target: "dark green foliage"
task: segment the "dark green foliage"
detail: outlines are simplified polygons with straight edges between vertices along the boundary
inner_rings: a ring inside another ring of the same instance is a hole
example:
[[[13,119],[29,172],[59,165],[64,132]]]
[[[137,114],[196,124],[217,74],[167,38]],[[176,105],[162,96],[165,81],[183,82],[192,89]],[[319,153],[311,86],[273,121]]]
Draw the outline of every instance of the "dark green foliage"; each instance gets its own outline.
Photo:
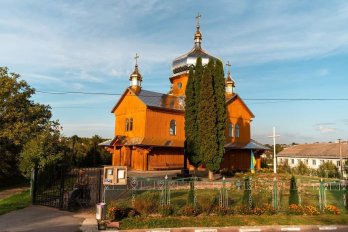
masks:
[[[198,125],[197,124],[197,106],[196,102],[195,81],[195,76],[193,71],[193,67],[191,67],[189,72],[189,76],[185,94],[186,94],[185,107],[185,136],[187,144],[186,150],[190,164],[196,167],[200,166],[201,160],[197,147],[197,133],[198,133],[197,129]],[[198,58],[197,61],[198,63]]]
[[[163,216],[169,216],[173,214],[174,212],[174,210],[172,206],[170,205],[162,205],[160,208],[160,214]]]
[[[180,210],[181,215],[186,216],[196,216],[198,215],[200,211],[196,208],[195,208],[191,205],[185,205],[181,210],[181,212]]]
[[[24,146],[20,155],[19,169],[23,175],[29,178],[31,174],[31,170],[36,166],[40,167],[53,166],[59,163],[64,163],[65,165],[69,165],[69,159],[68,152],[69,150],[65,142],[60,137],[59,130],[52,129],[48,129],[35,136],[27,142]]]
[[[296,182],[296,180],[294,176],[292,176],[290,182],[290,188],[289,205],[296,204],[294,205],[298,205],[299,203],[299,198]]]
[[[242,200],[243,206],[249,209],[253,209],[254,207],[254,201],[252,196],[251,181],[249,177],[246,177],[244,181],[244,189],[243,196]]]
[[[142,195],[142,196],[135,199],[134,206],[135,209],[142,214],[146,215],[158,212],[158,211],[160,208],[159,201],[160,197],[158,193],[146,193]]]
[[[92,138],[82,138],[75,135],[65,139],[68,147],[70,148],[69,156],[71,157],[71,162],[73,166],[80,167],[96,167],[102,165],[111,165],[111,154],[102,147],[98,146],[98,144],[106,140],[95,134]]]
[[[293,171],[292,169],[293,173],[300,175],[305,175],[310,173],[310,169],[308,167],[304,162],[300,161],[296,167],[294,169],[293,167]]]
[[[223,160],[224,150],[224,146],[226,141],[225,134],[225,130],[227,117],[226,113],[225,94],[225,83],[223,65],[221,61],[217,59],[214,69],[214,74],[213,72],[214,77],[213,82],[214,80],[214,92],[216,104],[217,112],[216,110],[216,115],[217,141],[218,145],[217,152],[215,156],[215,160],[214,162],[218,167],[219,170],[220,165]]]
[[[188,193],[187,204],[188,205],[189,205],[193,206],[194,204],[194,190],[192,189],[190,189]]]
[[[28,85],[25,81],[20,79],[20,75],[15,73],[9,73],[7,68],[3,67],[0,67],[0,148],[1,159],[0,160],[0,182],[7,177],[8,177],[20,172],[17,171],[20,158],[19,154],[21,153],[24,144],[26,144],[30,139],[50,127],[56,125],[56,122],[52,122],[51,119],[52,114],[49,106],[36,103],[30,99],[35,94],[35,90]]]
[[[321,164],[317,170],[317,172],[318,176],[322,177],[331,178],[335,178],[339,177],[339,172],[337,166],[335,165],[331,162],[323,162],[325,163]]]
[[[195,102],[198,104],[200,101],[200,92],[202,79],[204,68],[202,64],[202,58],[200,57],[198,57],[196,61],[196,63],[194,75],[194,90],[196,94],[195,98]],[[198,105],[197,106],[198,108]]]
[[[216,117],[217,111],[216,107],[216,103],[214,94],[213,77],[213,68],[214,66],[213,61],[210,61],[208,65],[204,70],[201,82],[200,95],[200,100],[198,106],[199,135],[200,152],[202,159],[204,163],[210,171],[217,171],[220,167],[220,163],[216,163],[216,155],[218,148],[217,138]]]
[[[225,82],[224,78],[223,65],[221,61],[216,61],[210,60],[207,66],[203,68],[202,63],[202,59],[198,56],[196,63],[195,72],[191,66],[189,73],[189,77],[186,89],[185,124],[185,133],[187,145],[187,150],[190,163],[196,167],[200,165],[202,162],[207,166],[209,170],[214,172],[219,170],[223,158],[225,141],[226,110],[225,105]]]

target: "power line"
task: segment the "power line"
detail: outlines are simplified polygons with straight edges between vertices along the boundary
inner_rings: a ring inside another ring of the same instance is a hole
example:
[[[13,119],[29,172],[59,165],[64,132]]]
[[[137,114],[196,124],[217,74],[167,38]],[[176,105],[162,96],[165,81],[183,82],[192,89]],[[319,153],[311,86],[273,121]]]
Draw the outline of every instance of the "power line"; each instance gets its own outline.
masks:
[[[243,98],[243,100],[250,101],[348,101],[348,98]],[[94,92],[74,91],[52,91],[40,90],[36,90],[36,92],[45,94],[62,95],[74,94],[93,95],[101,95],[116,96],[120,96],[123,94],[121,93],[116,93],[98,92]],[[146,97],[158,97],[158,95],[146,95]],[[275,103],[277,102],[273,102],[271,103]]]

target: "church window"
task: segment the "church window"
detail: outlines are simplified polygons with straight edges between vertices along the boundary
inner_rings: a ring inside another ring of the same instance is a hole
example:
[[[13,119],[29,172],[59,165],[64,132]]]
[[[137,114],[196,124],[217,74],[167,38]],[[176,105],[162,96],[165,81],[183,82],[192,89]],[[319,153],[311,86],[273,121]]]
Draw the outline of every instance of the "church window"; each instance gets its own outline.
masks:
[[[129,119],[127,118],[126,120],[125,131],[128,131],[129,129]]]
[[[238,124],[236,124],[235,129],[235,137],[239,138],[240,136],[240,129]]]
[[[233,125],[234,124],[230,123],[228,125],[228,134],[231,139],[233,136]]]
[[[170,135],[176,135],[176,121],[175,120],[171,120],[170,123]]]
[[[129,129],[129,131],[132,131],[133,129],[133,118],[130,118]]]
[[[177,85],[178,89],[181,89],[182,87],[182,83],[180,81]]]

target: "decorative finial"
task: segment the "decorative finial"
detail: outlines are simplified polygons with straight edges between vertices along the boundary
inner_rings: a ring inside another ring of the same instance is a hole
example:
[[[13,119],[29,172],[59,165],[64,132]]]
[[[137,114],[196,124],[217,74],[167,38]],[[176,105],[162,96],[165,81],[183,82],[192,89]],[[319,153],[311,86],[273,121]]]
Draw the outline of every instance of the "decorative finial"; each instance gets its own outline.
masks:
[[[136,63],[135,65],[137,66],[137,61],[139,57],[137,53],[136,54],[134,58]]]
[[[198,13],[196,17],[195,17],[197,21],[197,23],[196,27],[199,28],[200,26],[200,19],[202,15],[199,13]]]
[[[197,21],[196,30],[194,37],[195,45],[196,48],[200,48],[201,46],[202,35],[200,31],[200,19],[202,15],[198,13],[199,14],[195,17]]]
[[[228,66],[228,76],[230,76],[230,69],[231,65],[229,61],[226,63],[226,66]]]

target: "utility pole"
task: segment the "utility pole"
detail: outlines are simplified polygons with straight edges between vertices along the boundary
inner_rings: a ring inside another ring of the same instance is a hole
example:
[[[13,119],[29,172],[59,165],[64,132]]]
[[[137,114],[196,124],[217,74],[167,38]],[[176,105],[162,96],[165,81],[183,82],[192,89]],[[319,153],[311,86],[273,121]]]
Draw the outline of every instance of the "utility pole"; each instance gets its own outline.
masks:
[[[339,149],[340,163],[340,175],[342,179],[343,177],[343,170],[342,155],[342,150],[341,143],[341,139],[338,139],[339,143]]]
[[[274,156],[273,162],[274,170],[274,174],[275,176],[277,172],[276,167],[276,162],[277,164],[276,159],[276,142],[275,138],[280,136],[281,135],[276,135],[275,131],[275,127],[273,127],[273,134],[272,136],[268,136],[268,137],[273,138]]]

